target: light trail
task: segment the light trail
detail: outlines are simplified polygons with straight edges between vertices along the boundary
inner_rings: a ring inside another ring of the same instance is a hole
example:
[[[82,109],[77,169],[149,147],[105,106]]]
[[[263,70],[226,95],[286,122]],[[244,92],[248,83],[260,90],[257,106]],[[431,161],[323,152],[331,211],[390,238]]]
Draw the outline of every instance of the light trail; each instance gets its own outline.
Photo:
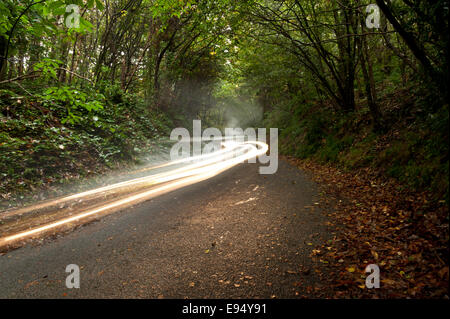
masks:
[[[198,167],[212,164],[212,163],[224,160],[224,157],[234,156],[236,154],[235,150],[249,145],[226,142],[221,144],[226,148],[216,152],[190,157],[184,158],[144,169],[147,170],[152,170],[176,165],[184,163],[198,161],[197,163],[174,170],[170,171],[134,179],[118,183],[79,193],[53,200],[22,208],[2,213],[0,217],[4,218],[16,215],[22,215],[30,212],[65,203],[74,200],[83,198],[88,196],[102,193],[116,189],[143,184],[151,185],[155,182],[169,181],[192,174],[192,169]],[[204,160],[211,157],[214,157],[209,160]],[[184,171],[185,176],[181,175]]]
[[[139,193],[105,204],[98,204],[97,207],[81,211],[70,217],[64,217],[58,220],[37,227],[0,238],[0,247],[9,245],[14,242],[21,240],[56,229],[59,227],[73,223],[78,223],[91,217],[98,217],[136,204],[171,191],[208,179],[221,173],[239,164],[264,154],[268,151],[268,145],[264,143],[256,141],[251,141],[239,143],[229,141],[222,144],[225,148],[216,152],[187,158],[166,163],[162,165],[155,166],[154,168],[164,167],[187,162],[198,161],[197,163],[192,164],[165,172],[131,180],[72,195],[56,200],[9,212],[10,215],[27,212],[40,209],[72,200],[79,199],[95,194],[101,194],[107,191],[140,184],[152,187]]]

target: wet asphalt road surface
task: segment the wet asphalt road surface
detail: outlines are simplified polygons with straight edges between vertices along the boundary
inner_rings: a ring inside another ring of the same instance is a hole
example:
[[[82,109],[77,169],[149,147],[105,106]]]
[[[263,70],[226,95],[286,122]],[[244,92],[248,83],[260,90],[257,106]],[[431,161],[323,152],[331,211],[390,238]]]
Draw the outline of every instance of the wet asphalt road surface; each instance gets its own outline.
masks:
[[[325,224],[326,220],[316,203],[319,198],[317,187],[302,171],[280,160],[278,172],[273,175],[259,175],[257,164],[242,164],[209,180],[189,186],[102,218],[55,239],[48,239],[39,244],[28,245],[0,256],[0,298],[294,298],[312,296],[311,291],[321,284],[309,256],[314,247],[329,238]],[[80,289],[68,289],[65,284],[68,274],[65,270],[70,263],[80,266]]]

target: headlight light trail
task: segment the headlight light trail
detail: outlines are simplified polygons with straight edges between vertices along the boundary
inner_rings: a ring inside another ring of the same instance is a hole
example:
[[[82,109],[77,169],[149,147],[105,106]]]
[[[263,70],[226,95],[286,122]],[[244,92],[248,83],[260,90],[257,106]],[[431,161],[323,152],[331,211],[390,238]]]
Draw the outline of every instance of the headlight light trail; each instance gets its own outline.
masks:
[[[53,206],[60,205],[67,202],[93,195],[102,193],[116,189],[141,184],[153,185],[155,181],[167,181],[189,175],[193,168],[209,165],[216,162],[223,161],[225,158],[236,155],[238,150],[243,148],[248,150],[249,146],[240,144],[227,142],[222,144],[226,147],[219,151],[207,154],[180,159],[159,165],[146,168],[146,170],[150,170],[155,169],[172,166],[189,162],[196,162],[196,163],[166,172],[151,175],[133,179],[128,181],[118,183],[75,194],[57,199],[43,202],[38,204],[0,213],[0,218],[10,217],[16,215],[21,215],[38,210]],[[207,161],[206,159],[213,157]],[[184,171],[185,175],[181,175]]]
[[[96,207],[79,211],[73,214],[69,217],[63,217],[58,220],[40,226],[10,234],[0,239],[0,247],[9,245],[14,242],[18,241],[47,232],[51,230],[55,230],[59,227],[75,223],[78,224],[92,217],[96,218],[102,215],[110,213],[136,204],[171,191],[208,179],[221,173],[239,164],[264,154],[268,151],[268,145],[264,143],[256,141],[250,141],[241,143],[233,142],[227,142],[223,143],[224,149],[212,153],[169,162],[162,165],[169,166],[177,164],[195,161],[195,163],[180,168],[176,168],[168,171],[107,186],[72,195],[59,199],[23,208],[15,211],[7,212],[9,216],[16,214],[22,214],[29,212],[56,205],[73,200],[78,200],[85,197],[96,194],[100,194],[106,191],[142,184],[150,187],[138,193],[134,193],[121,199],[110,202],[106,204],[99,203]],[[155,167],[163,167],[160,165]]]

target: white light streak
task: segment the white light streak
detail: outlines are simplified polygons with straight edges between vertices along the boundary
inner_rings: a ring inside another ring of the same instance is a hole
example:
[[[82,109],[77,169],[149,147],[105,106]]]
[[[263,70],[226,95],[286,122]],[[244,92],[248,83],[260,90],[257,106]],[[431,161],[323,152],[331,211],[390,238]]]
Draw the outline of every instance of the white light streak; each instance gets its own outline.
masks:
[[[90,217],[96,217],[116,211],[147,200],[154,197],[213,177],[239,164],[264,154],[268,151],[268,145],[258,141],[251,141],[239,143],[230,141],[222,142],[224,149],[211,153],[187,158],[148,168],[148,170],[191,162],[195,163],[164,172],[130,180],[71,195],[66,197],[5,213],[1,217],[22,214],[57,205],[77,199],[77,200],[97,194],[102,194],[107,191],[116,190],[126,187],[142,185],[151,188],[130,196],[105,204],[99,204],[94,208],[80,211],[72,216],[62,218],[47,224],[0,238],[0,247],[11,244],[16,241],[44,233],[51,230],[55,230],[59,227],[73,223],[80,223]]]

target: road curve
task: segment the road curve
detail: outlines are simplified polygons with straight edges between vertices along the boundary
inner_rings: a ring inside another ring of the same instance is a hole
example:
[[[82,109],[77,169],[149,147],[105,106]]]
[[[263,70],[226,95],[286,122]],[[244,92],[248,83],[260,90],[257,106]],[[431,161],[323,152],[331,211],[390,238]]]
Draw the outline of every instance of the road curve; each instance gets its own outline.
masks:
[[[241,164],[211,178],[100,218],[68,234],[55,236],[10,252],[0,256],[0,298],[284,298],[311,296],[314,287],[320,286],[321,282],[312,269],[312,263],[309,256],[313,247],[329,237],[326,229],[324,216],[315,205],[318,199],[316,186],[301,171],[284,161],[280,161],[278,173],[271,175],[260,175],[256,164]],[[65,269],[68,264],[78,264],[81,270],[81,289],[68,289],[65,285],[66,276]]]

